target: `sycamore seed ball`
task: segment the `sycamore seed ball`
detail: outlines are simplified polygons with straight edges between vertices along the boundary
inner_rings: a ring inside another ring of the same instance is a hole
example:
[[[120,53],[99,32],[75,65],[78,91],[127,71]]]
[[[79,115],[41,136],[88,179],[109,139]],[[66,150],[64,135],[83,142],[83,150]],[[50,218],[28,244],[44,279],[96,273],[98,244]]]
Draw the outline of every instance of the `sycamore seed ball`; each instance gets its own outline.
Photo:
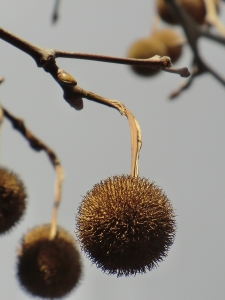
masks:
[[[53,240],[49,240],[50,225],[42,225],[31,230],[24,236],[19,250],[17,266],[17,276],[20,283],[23,288],[34,296],[51,299],[54,298],[61,298],[67,294],[78,284],[81,274],[81,267],[80,256],[72,236],[66,231],[60,227],[58,227],[56,236]]]
[[[204,3],[204,0],[177,0],[177,3],[181,5],[184,10],[199,24],[203,24],[205,19],[206,11]],[[160,17],[166,22],[170,24],[178,24],[179,22],[176,16],[173,12],[170,6],[164,1],[166,0],[156,0],[156,8]]]
[[[156,55],[162,56],[166,55],[166,48],[163,43],[161,43],[158,39],[153,37],[148,37],[150,38],[146,38],[140,39],[136,41],[132,44],[128,50],[127,55],[128,58],[145,59],[152,57]],[[157,74],[159,71],[151,68],[138,66],[131,66],[132,70],[139,75],[145,76],[149,76]]]
[[[156,267],[167,255],[168,251],[174,240],[176,227],[174,213],[170,201],[160,188],[146,179],[129,175],[123,175],[110,177],[94,186],[92,190],[87,193],[80,205],[77,216],[77,236],[83,250],[93,263],[104,272],[108,274],[117,274],[117,276],[128,276],[143,273]]]
[[[184,43],[184,39],[179,33],[174,30],[170,28],[164,28],[166,29],[161,29],[154,31],[153,36],[158,39],[164,44],[167,49],[167,51],[166,55],[170,57],[172,61],[172,63],[176,62],[180,57],[182,53],[183,48],[182,44]]]
[[[26,206],[26,194],[24,186],[22,182],[16,174],[12,172],[5,168],[0,167],[0,234],[7,232],[11,228],[19,221],[23,214],[25,210]]]

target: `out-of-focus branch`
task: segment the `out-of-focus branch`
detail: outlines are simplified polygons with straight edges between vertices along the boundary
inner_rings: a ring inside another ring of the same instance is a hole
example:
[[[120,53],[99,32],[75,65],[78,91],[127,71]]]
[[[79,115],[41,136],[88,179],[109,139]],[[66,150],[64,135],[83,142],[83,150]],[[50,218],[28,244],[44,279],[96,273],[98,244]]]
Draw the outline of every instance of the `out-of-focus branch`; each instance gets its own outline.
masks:
[[[217,29],[223,37],[224,35],[225,37],[225,28],[223,24],[218,17],[217,10],[217,3],[213,0],[204,0],[205,5],[206,9],[206,15],[205,19],[208,24],[212,25],[217,28]]]
[[[54,24],[58,21],[59,17],[59,6],[61,1],[59,0],[55,0],[53,11],[52,16],[52,23]]]
[[[174,99],[178,97],[182,92],[183,91],[189,88],[193,82],[193,81],[195,77],[195,76],[199,75],[199,70],[196,65],[196,67],[193,68],[193,71],[188,79],[189,80],[184,81],[177,90],[173,91],[169,96],[169,99],[173,100]]]
[[[7,110],[3,107],[1,106],[4,116],[11,122],[12,126],[22,134],[29,143],[30,147],[36,151],[40,151],[42,150],[46,152],[51,163],[55,169],[56,176],[55,187],[55,192],[54,203],[53,207],[51,224],[50,233],[49,239],[54,239],[55,235],[56,235],[57,223],[57,213],[59,205],[61,198],[61,194],[62,182],[64,177],[64,173],[62,167],[58,158],[54,151],[45,144],[39,139],[35,136],[33,134],[25,125],[24,121],[21,119],[13,115]]]
[[[164,0],[171,8],[175,14],[181,25],[185,33],[189,44],[192,50],[193,54],[193,72],[191,72],[191,77],[187,81],[187,82],[182,84],[178,89],[170,94],[170,99],[174,99],[183,91],[190,87],[196,77],[206,72],[210,73],[213,76],[222,84],[224,85],[225,81],[220,75],[202,60],[198,47],[198,39],[203,36],[222,44],[225,45],[225,38],[217,36],[210,32],[204,27],[200,26],[188,15],[177,1],[171,0]],[[213,9],[215,10],[215,4],[212,9],[212,0],[205,0],[208,4],[208,11],[210,15],[214,14]]]

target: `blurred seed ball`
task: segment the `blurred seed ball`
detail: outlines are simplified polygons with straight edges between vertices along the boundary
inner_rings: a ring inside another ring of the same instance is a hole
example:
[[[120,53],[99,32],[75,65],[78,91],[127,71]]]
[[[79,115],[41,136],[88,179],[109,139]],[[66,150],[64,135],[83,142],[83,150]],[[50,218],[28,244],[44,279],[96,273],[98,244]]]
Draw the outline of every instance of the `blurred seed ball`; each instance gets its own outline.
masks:
[[[203,24],[205,19],[206,11],[204,3],[204,0],[176,0],[178,4],[180,4],[185,11],[199,24]],[[170,24],[179,24],[179,22],[176,16],[170,6],[170,5],[165,2],[165,0],[156,0],[156,8],[159,15],[164,21]]]
[[[155,56],[155,55],[164,56],[166,55],[166,48],[164,44],[156,38],[154,37],[149,37],[147,38],[143,38],[136,41],[130,46],[127,53],[127,57],[129,58],[142,59],[146,59]],[[159,70],[155,70],[151,68],[138,66],[131,66],[132,70],[139,75],[144,76],[151,76],[156,74],[160,71]]]
[[[67,294],[78,284],[81,274],[81,265],[80,256],[73,238],[69,233],[60,227],[58,227],[56,236],[53,240],[49,240],[50,225],[42,225],[30,230],[23,238],[21,246],[19,250],[17,266],[17,276],[21,286],[25,288],[25,290],[34,296],[38,296],[44,298],[61,298]]]
[[[183,47],[184,39],[179,33],[172,29],[168,28],[164,29],[162,29],[154,31],[153,36],[161,41],[166,46],[167,50],[166,56],[168,56],[171,58],[172,62],[173,63],[177,61],[180,57],[182,53]]]
[[[118,277],[123,275],[128,276],[143,273],[156,267],[167,255],[169,248],[173,243],[175,236],[175,232],[176,226],[174,213],[170,201],[160,188],[146,179],[129,175],[116,176],[116,175],[98,183],[87,194],[83,199],[78,209],[78,213],[76,217],[77,225],[77,236],[83,250],[92,262],[108,274],[117,274]]]
[[[0,234],[7,232],[11,228],[19,221],[23,214],[25,210],[26,206],[26,193],[25,188],[22,182],[16,174],[6,168],[0,167]]]

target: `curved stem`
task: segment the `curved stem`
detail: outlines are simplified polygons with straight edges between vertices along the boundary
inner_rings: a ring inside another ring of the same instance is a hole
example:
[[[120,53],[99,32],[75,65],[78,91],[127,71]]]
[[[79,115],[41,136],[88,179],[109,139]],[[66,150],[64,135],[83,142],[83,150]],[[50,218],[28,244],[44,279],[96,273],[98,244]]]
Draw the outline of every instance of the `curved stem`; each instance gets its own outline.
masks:
[[[57,226],[57,214],[59,205],[61,198],[61,192],[63,177],[63,170],[59,160],[57,156],[53,150],[46,145],[44,143],[31,133],[31,131],[27,129],[23,120],[16,117],[9,112],[3,107],[2,106],[2,110],[5,117],[11,122],[13,127],[21,133],[29,143],[31,148],[35,150],[36,151],[41,151],[41,150],[45,151],[48,156],[49,159],[53,166],[54,166],[56,175],[55,188],[55,192],[51,223],[50,227],[50,231],[49,238],[51,240],[55,238]]]
[[[105,98],[91,92],[86,91],[77,86],[73,88],[82,96],[82,97],[95,102],[117,109],[121,114],[122,115],[127,117],[129,123],[131,140],[131,175],[137,177],[138,175],[138,162],[139,154],[141,147],[142,144],[141,131],[140,127],[137,121],[134,117],[130,110],[125,107],[125,105],[118,101]]]

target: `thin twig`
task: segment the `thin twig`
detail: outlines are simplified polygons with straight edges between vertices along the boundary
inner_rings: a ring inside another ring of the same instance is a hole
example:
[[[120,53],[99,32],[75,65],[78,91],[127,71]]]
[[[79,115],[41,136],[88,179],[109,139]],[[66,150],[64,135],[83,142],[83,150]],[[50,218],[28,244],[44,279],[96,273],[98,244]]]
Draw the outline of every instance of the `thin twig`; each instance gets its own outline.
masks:
[[[125,58],[109,56],[104,55],[92,54],[76,52],[64,51],[59,50],[55,50],[55,57],[57,58],[61,57],[62,58],[69,58],[78,59],[89,60],[93,61],[104,62],[120,64],[130,65],[146,67],[156,69],[161,69],[172,66],[171,65],[171,61],[169,57],[161,57],[157,55],[147,59],[143,59]]]
[[[180,75],[182,77],[189,77],[190,75],[190,70],[189,72],[188,68],[182,68],[178,69],[170,68],[166,68],[164,69],[163,70],[163,71],[171,73],[175,73]]]
[[[196,75],[197,74],[192,73],[188,79],[189,80],[184,81],[186,82],[181,83],[180,87],[176,90],[170,93],[169,98],[170,99],[172,100],[178,97],[181,93],[183,91],[190,87],[190,86],[193,82],[194,78]]]
[[[3,107],[2,106],[2,110],[3,112],[5,117],[11,122],[12,126],[22,134],[28,142],[31,148],[35,150],[36,151],[40,151],[42,150],[46,152],[51,163],[55,169],[56,176],[55,187],[55,192],[54,203],[53,207],[51,223],[49,239],[53,240],[56,234],[57,226],[57,213],[59,205],[61,198],[61,194],[62,182],[64,177],[64,173],[62,167],[58,158],[54,151],[50,148],[34,135],[33,134],[25,125],[24,121],[23,120],[18,118],[13,115]]]

